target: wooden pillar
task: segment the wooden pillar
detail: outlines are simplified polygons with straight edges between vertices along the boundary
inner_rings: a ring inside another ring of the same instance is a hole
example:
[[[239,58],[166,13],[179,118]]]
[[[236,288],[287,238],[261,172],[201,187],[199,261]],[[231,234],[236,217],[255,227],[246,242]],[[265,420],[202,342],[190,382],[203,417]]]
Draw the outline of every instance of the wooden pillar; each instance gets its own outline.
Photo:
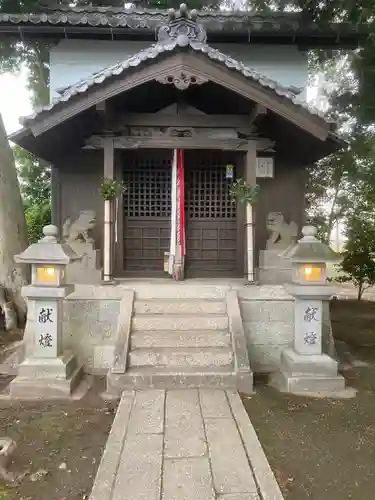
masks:
[[[113,236],[114,238],[113,229],[113,202],[106,200],[104,202],[104,229],[103,260],[103,278],[104,282],[112,282],[113,264]],[[104,145],[104,177],[110,179],[114,179],[114,146],[113,139],[106,137]]]
[[[59,233],[59,237],[64,236],[60,233],[62,232],[61,209],[61,197],[60,193],[61,187],[59,171],[54,165],[51,165],[51,223],[58,227]]]
[[[245,208],[245,225],[246,229],[245,246],[245,272],[248,283],[252,283],[256,280],[254,264],[254,216],[253,205],[247,204]],[[248,148],[245,158],[245,166],[244,179],[248,185],[256,186],[256,141],[249,141]]]

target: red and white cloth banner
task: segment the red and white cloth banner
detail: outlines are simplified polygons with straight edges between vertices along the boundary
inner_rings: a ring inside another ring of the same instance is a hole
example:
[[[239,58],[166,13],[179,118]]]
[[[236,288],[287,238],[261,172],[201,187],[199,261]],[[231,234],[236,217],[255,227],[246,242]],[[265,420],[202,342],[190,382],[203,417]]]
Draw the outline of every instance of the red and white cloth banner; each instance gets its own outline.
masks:
[[[172,178],[171,201],[172,201],[171,230],[170,252],[169,259],[169,272],[175,280],[183,279],[183,274],[185,250],[185,231],[184,208],[184,151],[181,149],[174,149],[172,161]]]

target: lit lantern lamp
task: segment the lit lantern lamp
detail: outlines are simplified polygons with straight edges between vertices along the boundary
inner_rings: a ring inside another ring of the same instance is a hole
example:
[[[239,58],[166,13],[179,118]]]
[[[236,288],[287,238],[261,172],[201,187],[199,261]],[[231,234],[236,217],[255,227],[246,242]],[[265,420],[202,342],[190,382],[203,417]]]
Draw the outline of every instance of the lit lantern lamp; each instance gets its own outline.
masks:
[[[305,226],[302,231],[303,237],[284,256],[292,261],[292,283],[286,284],[285,289],[295,298],[294,325],[294,337],[293,348],[288,348],[283,351],[281,356],[280,371],[272,376],[271,383],[284,392],[300,393],[322,391],[337,391],[345,388],[345,380],[337,372],[337,361],[322,353],[323,302],[330,300],[337,290],[327,283],[327,277],[326,262],[338,262],[339,257],[329,246],[316,239],[316,228],[311,226]]]
[[[10,395],[16,397],[32,397],[41,398],[70,396],[71,392],[76,384],[81,372],[76,362],[74,354],[64,351],[62,340],[63,314],[63,299],[74,290],[74,285],[65,284],[65,268],[73,260],[79,259],[77,255],[69,245],[59,243],[57,239],[58,227],[49,225],[43,228],[44,237],[37,243],[31,245],[22,253],[15,256],[15,263],[30,264],[32,268],[32,275],[31,285],[22,288],[22,293],[28,302],[28,310],[25,334],[25,343],[26,359],[19,365],[18,375],[10,384]]]

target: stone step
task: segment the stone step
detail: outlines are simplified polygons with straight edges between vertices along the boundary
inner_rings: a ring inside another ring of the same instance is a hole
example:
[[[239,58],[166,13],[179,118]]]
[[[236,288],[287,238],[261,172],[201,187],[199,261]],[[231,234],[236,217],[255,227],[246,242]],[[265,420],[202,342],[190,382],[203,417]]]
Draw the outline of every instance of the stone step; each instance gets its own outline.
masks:
[[[185,299],[169,299],[165,300],[153,299],[147,300],[136,300],[134,306],[134,311],[135,315],[144,314],[176,314],[187,315],[191,314],[195,315],[216,314],[226,314],[226,303],[223,301],[208,299],[203,300]]]
[[[221,366],[230,367],[233,362],[233,353],[231,348],[219,347],[211,348],[162,348],[140,349],[135,349],[129,352],[129,364],[132,368],[141,366],[160,367],[174,367],[178,372],[178,368],[191,367],[202,367],[213,368]]]
[[[174,347],[179,348],[184,347],[188,348],[201,347],[226,347],[230,346],[231,338],[229,333],[227,330],[189,331],[138,331],[131,334],[131,349],[142,348],[153,348]]]
[[[223,330],[228,329],[228,316],[212,315],[203,315],[179,316],[171,314],[172,315],[152,315],[144,314],[142,315],[133,317],[132,322],[132,331],[148,331],[165,330],[169,331],[174,330],[181,331],[204,330]]]
[[[196,369],[187,367],[174,369],[170,367],[138,367],[131,368],[124,374],[114,374],[109,372],[107,376],[107,391],[110,395],[119,396],[123,390],[157,388],[157,389],[200,388],[236,389],[236,375],[227,368],[219,367],[212,369],[203,368]]]
[[[185,282],[171,283],[162,284],[160,283],[154,285],[149,283],[144,285],[138,283],[135,289],[135,296],[136,300],[163,299],[184,299],[205,300],[209,299],[224,300],[229,289],[229,286],[208,286],[201,283],[192,284]]]

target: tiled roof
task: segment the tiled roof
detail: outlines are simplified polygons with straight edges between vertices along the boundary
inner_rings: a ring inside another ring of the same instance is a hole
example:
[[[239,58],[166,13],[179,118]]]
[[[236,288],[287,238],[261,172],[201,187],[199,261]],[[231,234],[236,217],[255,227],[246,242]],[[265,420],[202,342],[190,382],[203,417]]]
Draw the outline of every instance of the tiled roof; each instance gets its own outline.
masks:
[[[295,105],[306,110],[312,115],[316,115],[323,119],[323,115],[318,110],[310,107],[306,102],[301,102],[295,93],[271,79],[261,74],[240,62],[214,48],[210,47],[207,43],[197,42],[190,40],[186,37],[155,44],[120,62],[94,74],[87,78],[78,82],[65,90],[49,104],[36,110],[33,114],[20,120],[22,125],[26,126],[32,121],[44,113],[49,112],[58,106],[68,101],[78,94],[82,94],[88,91],[91,87],[103,84],[107,79],[114,78],[125,73],[133,68],[139,67],[168,53],[180,51],[190,51],[196,53],[203,54],[210,59],[221,64],[227,68],[241,74],[250,80],[256,82],[261,86],[290,101]]]
[[[34,13],[8,14],[0,14],[0,24],[30,25],[73,26],[82,26],[139,29],[148,29],[155,30],[160,23],[166,22],[168,15],[167,10],[131,8],[127,9],[120,7],[96,7],[84,6],[66,8],[62,7],[44,12]],[[301,13],[279,13],[267,14],[251,11],[207,11],[198,11],[198,20],[209,31],[223,31],[227,32],[246,29],[251,34],[262,31],[295,33],[297,31],[308,31],[317,34],[322,31],[322,27],[312,23],[301,22]],[[323,32],[331,32],[332,36],[344,32],[351,32],[358,35],[358,28],[354,29],[348,23],[331,23],[324,26]]]

